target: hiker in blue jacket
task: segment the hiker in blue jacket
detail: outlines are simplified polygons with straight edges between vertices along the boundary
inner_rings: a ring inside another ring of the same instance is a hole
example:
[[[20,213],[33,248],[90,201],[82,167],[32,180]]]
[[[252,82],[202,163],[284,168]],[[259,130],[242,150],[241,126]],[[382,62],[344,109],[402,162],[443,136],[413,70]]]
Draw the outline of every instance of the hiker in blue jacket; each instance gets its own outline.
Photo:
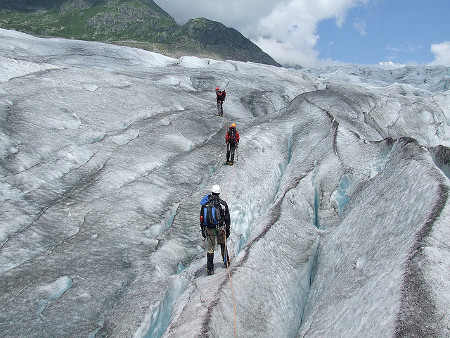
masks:
[[[203,238],[206,239],[207,245],[207,271],[208,275],[214,274],[214,265],[213,261],[214,257],[214,252],[216,239],[221,248],[221,253],[224,264],[228,267],[230,262],[226,245],[226,238],[228,238],[230,234],[230,215],[227,203],[220,198],[221,189],[219,185],[214,185],[211,190],[211,194],[204,196],[201,201],[200,221],[200,225]]]

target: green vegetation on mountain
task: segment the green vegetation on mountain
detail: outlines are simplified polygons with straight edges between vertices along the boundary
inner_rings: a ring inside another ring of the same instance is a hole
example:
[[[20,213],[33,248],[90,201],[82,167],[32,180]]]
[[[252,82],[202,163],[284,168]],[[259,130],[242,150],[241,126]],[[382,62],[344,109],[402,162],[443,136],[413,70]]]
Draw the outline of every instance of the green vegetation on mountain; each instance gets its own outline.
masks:
[[[184,25],[178,25],[172,17],[151,0],[3,0],[0,4],[0,27],[20,31],[37,36],[56,37],[85,40],[99,41],[135,47],[157,52],[175,57],[190,55],[220,59],[228,59],[278,65],[273,59],[235,29],[229,28],[220,23],[205,19],[192,19]]]

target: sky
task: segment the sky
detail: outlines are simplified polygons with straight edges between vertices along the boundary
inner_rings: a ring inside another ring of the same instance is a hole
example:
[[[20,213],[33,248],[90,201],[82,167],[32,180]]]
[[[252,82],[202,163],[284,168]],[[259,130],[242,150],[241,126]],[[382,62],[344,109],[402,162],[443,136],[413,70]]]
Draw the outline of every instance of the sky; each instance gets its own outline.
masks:
[[[421,65],[433,64],[450,66],[450,21],[447,17],[450,13],[450,1],[446,0],[260,0],[228,0],[220,2],[213,2],[209,0],[154,0],[181,25],[191,18],[203,17],[220,22],[229,27],[237,29],[280,63],[286,65],[317,66],[329,63],[339,62],[370,65],[382,62],[391,62],[396,64]]]

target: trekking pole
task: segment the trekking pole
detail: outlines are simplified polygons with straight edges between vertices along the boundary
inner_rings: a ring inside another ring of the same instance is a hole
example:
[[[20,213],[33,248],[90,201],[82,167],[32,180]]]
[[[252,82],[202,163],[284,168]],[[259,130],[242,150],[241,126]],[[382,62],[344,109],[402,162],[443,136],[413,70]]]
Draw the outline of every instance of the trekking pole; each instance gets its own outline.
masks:
[[[224,238],[224,244],[225,242],[224,249],[224,255],[223,260],[226,267],[228,268],[229,266],[228,256],[227,243],[226,231],[224,229],[224,234],[223,232]]]

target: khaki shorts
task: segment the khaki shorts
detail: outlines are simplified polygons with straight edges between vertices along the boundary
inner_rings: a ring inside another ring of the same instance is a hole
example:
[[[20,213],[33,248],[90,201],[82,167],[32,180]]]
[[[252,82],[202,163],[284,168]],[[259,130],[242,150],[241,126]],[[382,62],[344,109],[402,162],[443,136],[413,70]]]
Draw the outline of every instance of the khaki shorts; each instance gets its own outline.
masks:
[[[216,230],[216,228],[206,228],[206,232],[207,234],[206,238],[207,246],[207,252],[210,253],[214,253],[215,245],[217,239],[217,244],[222,245],[226,244],[225,243],[225,227],[221,227],[220,229]]]

